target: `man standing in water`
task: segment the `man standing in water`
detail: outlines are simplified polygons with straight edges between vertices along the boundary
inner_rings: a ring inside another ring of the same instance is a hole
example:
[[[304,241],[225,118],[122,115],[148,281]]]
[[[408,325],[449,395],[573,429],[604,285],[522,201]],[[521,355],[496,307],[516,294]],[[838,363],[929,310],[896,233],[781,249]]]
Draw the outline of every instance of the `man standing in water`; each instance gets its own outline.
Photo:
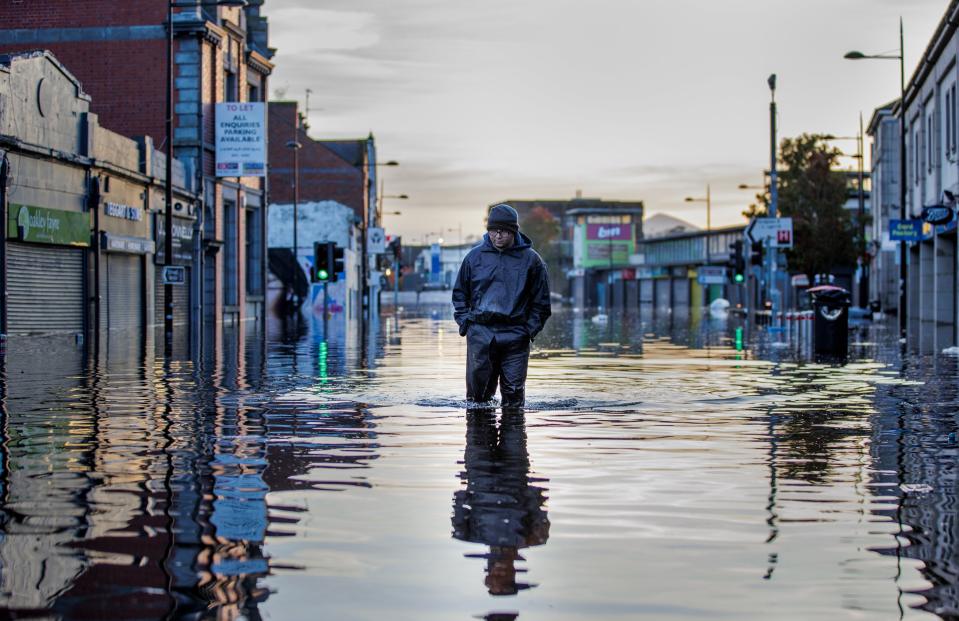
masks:
[[[541,330],[551,313],[548,277],[545,262],[532,248],[531,240],[519,231],[518,214],[510,205],[498,204],[490,210],[487,220],[487,231],[482,244],[472,249],[463,260],[452,294],[455,319],[459,326],[459,334],[467,337],[467,362],[466,379],[468,408],[487,407],[499,383],[503,409],[518,409],[524,406],[526,381],[530,343]]]

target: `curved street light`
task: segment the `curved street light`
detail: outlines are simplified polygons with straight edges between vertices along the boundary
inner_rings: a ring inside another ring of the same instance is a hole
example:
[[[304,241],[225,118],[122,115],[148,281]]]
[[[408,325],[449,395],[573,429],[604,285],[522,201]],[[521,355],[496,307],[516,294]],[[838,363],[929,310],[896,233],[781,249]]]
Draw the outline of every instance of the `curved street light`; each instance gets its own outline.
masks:
[[[869,59],[892,60],[898,60],[900,69],[899,130],[899,158],[900,176],[899,180],[900,220],[906,221],[906,181],[905,108],[904,49],[903,21],[900,17],[899,40],[899,54],[878,54],[870,55],[857,51],[851,51],[844,54],[845,59],[854,60]],[[906,241],[899,241],[899,298],[897,312],[901,343],[905,341],[907,330],[907,286]]]

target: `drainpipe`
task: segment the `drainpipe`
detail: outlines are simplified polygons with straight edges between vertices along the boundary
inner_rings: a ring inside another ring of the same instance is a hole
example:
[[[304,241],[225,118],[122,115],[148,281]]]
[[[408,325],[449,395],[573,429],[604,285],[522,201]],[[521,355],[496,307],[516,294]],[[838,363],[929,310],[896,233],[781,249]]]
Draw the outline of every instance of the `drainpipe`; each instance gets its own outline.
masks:
[[[88,209],[93,212],[94,269],[93,274],[94,278],[92,299],[94,310],[94,319],[92,323],[94,328],[93,341],[98,349],[102,326],[101,321],[101,252],[102,246],[100,222],[100,179],[93,176],[90,180],[90,187],[88,197]]]
[[[0,355],[5,354],[6,337],[8,330],[8,322],[7,303],[8,299],[7,282],[7,262],[6,258],[7,252],[7,192],[9,173],[9,162],[6,152],[0,152]]]

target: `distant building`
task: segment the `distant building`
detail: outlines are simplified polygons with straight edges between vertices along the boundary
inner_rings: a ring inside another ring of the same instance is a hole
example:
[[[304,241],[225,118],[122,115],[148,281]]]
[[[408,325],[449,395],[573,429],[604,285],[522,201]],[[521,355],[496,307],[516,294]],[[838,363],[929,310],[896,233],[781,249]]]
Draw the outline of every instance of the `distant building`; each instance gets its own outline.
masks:
[[[898,243],[890,240],[889,221],[900,217],[900,206],[899,121],[894,111],[898,105],[897,99],[875,110],[867,128],[867,133],[873,140],[871,148],[871,173],[870,212],[872,216],[869,252],[871,256],[870,285],[870,301],[878,302],[880,308],[886,312],[896,311],[898,304]]]
[[[365,228],[378,225],[375,140],[372,136],[351,140],[323,140],[310,138],[295,101],[269,102],[270,204],[270,247],[293,247],[293,197],[298,193],[297,259],[307,274],[314,263],[314,242],[332,241],[344,248],[347,270],[344,281],[329,285],[328,290],[336,294],[331,303],[351,317],[357,317],[363,305],[362,296],[363,241]],[[371,299],[376,303],[379,280],[372,277],[370,281]],[[377,265],[375,257],[371,254],[367,269],[373,271]],[[311,299],[315,300],[322,285],[312,287]]]
[[[533,244],[547,262],[550,274],[551,291],[580,308],[594,306],[621,305],[625,303],[625,282],[633,277],[630,261],[637,241],[643,237],[643,201],[606,201],[601,199],[578,197],[570,200],[508,200],[495,202],[488,207],[504,202],[514,207],[518,211],[522,232],[525,222],[527,231],[533,226],[533,219],[551,218],[559,228],[557,238],[547,243],[534,237]]]
[[[692,233],[701,230],[700,227],[675,217],[661,213],[657,213],[643,219],[643,238],[646,239],[670,235],[677,235],[687,233]]]

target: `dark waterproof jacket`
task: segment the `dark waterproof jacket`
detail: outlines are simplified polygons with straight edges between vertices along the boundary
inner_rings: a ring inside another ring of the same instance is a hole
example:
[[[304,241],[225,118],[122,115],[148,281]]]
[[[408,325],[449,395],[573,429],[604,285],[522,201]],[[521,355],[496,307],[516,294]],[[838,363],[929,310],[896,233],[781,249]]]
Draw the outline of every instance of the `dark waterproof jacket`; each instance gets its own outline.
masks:
[[[517,233],[513,246],[500,251],[493,246],[488,235],[484,235],[482,244],[473,248],[465,257],[459,271],[452,295],[454,317],[460,328],[459,333],[464,336],[471,322],[489,326],[522,326],[531,340],[540,332],[551,313],[548,275],[545,263],[533,249],[530,239],[522,233]]]

